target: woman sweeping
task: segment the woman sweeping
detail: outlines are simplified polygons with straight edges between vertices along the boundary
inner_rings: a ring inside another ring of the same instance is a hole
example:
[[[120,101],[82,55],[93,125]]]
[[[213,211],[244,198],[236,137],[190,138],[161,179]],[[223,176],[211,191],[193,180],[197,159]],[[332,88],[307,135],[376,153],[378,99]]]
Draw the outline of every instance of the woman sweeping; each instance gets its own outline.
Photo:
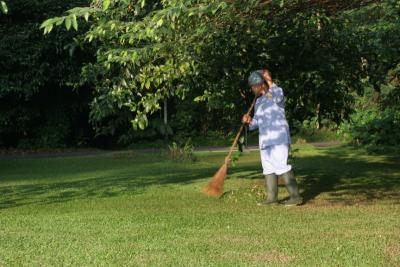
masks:
[[[253,118],[247,114],[242,117],[242,123],[248,123],[250,131],[257,129],[259,130],[259,146],[262,166],[266,181],[267,198],[263,201],[258,203],[258,205],[265,205],[278,203],[278,185],[277,176],[281,176],[284,181],[290,197],[291,198],[283,203],[287,206],[301,205],[303,200],[299,193],[297,183],[292,170],[292,166],[287,163],[289,151],[289,147],[291,142],[289,128],[285,114],[284,97],[283,90],[273,82],[271,74],[268,70],[259,70],[251,73],[248,80],[250,86],[253,93],[258,97],[255,104],[255,109]]]

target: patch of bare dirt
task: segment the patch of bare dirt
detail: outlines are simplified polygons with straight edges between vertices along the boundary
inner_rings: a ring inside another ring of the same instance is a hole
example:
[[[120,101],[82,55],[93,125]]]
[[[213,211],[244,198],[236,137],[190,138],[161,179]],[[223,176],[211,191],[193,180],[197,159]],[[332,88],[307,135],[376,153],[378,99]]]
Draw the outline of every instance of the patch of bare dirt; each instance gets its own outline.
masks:
[[[29,158],[38,158],[55,157],[76,156],[97,155],[95,154],[105,153],[106,151],[94,148],[67,148],[63,149],[32,149],[28,150],[24,149],[0,149],[0,159],[8,159]]]
[[[246,253],[244,256],[247,260],[255,262],[262,262],[277,263],[284,264],[289,263],[296,259],[296,257],[287,255],[283,253],[276,251],[267,251],[269,252],[255,253]]]
[[[312,145],[316,147],[322,147],[320,148],[327,147],[328,147],[340,145],[343,144],[339,141],[327,141],[323,142],[315,142],[309,143]]]
[[[389,262],[393,264],[393,266],[400,266],[400,243],[393,243],[389,245],[388,245],[385,250],[385,253],[388,258]]]

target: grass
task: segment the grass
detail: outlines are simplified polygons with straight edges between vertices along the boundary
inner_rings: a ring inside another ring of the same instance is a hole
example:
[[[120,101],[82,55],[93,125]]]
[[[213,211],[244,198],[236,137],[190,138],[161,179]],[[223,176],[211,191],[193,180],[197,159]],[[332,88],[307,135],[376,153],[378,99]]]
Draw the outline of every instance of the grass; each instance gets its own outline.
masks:
[[[315,148],[309,145],[298,145],[295,157],[295,171],[307,204],[299,207],[286,208],[282,206],[258,207],[254,203],[265,196],[258,151],[243,155],[236,166],[229,169],[229,177],[225,186],[226,194],[220,199],[207,198],[200,192],[222,162],[225,154],[214,152],[198,152],[198,161],[194,163],[178,163],[169,161],[163,154],[130,151],[89,156],[28,159],[0,159],[0,266],[59,266],[64,265],[87,266],[311,266],[400,266],[400,162],[398,157],[385,155],[368,156],[364,151],[345,147]],[[280,199],[287,197],[285,189],[280,188]]]

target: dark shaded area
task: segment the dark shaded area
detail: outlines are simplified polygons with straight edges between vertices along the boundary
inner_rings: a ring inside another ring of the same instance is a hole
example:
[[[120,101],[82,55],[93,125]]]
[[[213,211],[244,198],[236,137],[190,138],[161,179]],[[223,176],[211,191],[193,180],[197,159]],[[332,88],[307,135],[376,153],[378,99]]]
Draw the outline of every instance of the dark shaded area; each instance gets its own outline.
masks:
[[[306,202],[311,201],[323,193],[329,193],[323,198],[331,202],[339,202],[343,204],[356,204],[358,199],[361,202],[379,200],[393,200],[400,203],[400,162],[399,158],[387,156],[385,162],[371,162],[371,158],[363,160],[361,152],[350,156],[347,154],[350,150],[341,148],[339,149],[330,149],[324,150],[324,155],[300,158],[296,159],[296,174],[301,176],[300,185],[303,192],[303,196]]]
[[[88,146],[95,144],[94,133],[89,123],[89,103],[92,97],[92,90],[85,85],[79,86],[75,91],[71,83],[78,83],[82,65],[94,59],[91,49],[77,46],[72,39],[80,33],[75,31],[68,31],[63,27],[57,27],[50,35],[43,35],[43,30],[38,28],[45,18],[60,15],[67,9],[77,6],[85,6],[90,2],[86,0],[60,1],[56,0],[32,1],[28,0],[7,1],[10,13],[0,16],[0,148],[12,148],[17,147],[22,149],[35,148]],[[79,30],[85,30],[86,25],[82,24]]]

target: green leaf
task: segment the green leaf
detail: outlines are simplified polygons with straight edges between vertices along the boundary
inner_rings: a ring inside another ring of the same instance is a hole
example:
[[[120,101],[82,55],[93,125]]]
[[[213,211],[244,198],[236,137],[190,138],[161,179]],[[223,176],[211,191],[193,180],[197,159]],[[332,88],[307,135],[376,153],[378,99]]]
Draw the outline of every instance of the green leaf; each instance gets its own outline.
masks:
[[[138,123],[139,128],[142,130],[145,128],[145,121],[143,120],[139,120]]]
[[[40,29],[43,28],[45,28],[49,23],[49,19],[45,21],[41,24]]]
[[[53,19],[49,19],[45,21],[41,24],[40,29],[43,28],[44,28],[44,34],[48,33],[52,30],[53,26]]]
[[[84,17],[86,21],[87,22],[88,22],[89,16],[89,12],[86,12],[84,15]]]
[[[110,0],[103,0],[103,11],[107,10],[110,4]]]
[[[163,18],[161,18],[157,23],[156,25],[159,27],[163,24]]]
[[[73,14],[72,17],[72,25],[75,30],[79,30],[78,29],[77,19],[75,14]]]
[[[3,13],[7,14],[8,12],[8,8],[5,2],[3,1],[1,1],[1,8]]]
[[[65,26],[67,30],[69,30],[71,26],[71,18],[70,17],[66,17],[65,22]]]
[[[205,97],[203,96],[199,96],[195,97],[193,101],[196,102],[200,102],[205,100]]]
[[[45,33],[48,32],[46,33],[50,33],[51,29],[52,31],[53,25],[54,24],[50,24],[49,26],[45,28]]]
[[[61,25],[64,21],[64,18],[60,18],[56,21],[55,25],[57,26]]]
[[[149,89],[151,84],[150,85],[150,80],[147,80],[145,84],[146,89]]]

